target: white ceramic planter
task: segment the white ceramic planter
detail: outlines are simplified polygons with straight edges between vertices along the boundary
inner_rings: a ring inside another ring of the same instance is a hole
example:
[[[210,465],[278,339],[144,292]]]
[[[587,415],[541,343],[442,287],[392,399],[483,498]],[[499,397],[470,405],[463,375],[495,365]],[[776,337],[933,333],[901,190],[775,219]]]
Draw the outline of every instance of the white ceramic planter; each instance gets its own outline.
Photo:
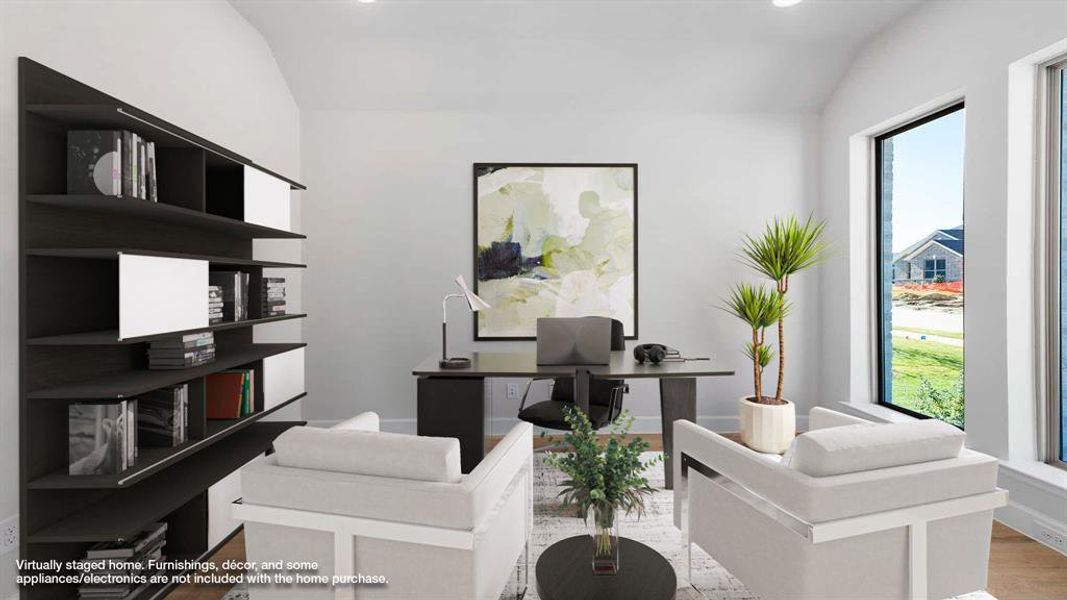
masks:
[[[782,405],[772,405],[758,404],[743,397],[739,401],[740,425],[742,442],[747,446],[759,452],[780,454],[785,452],[795,436],[796,429],[795,420],[795,405],[787,400]]]

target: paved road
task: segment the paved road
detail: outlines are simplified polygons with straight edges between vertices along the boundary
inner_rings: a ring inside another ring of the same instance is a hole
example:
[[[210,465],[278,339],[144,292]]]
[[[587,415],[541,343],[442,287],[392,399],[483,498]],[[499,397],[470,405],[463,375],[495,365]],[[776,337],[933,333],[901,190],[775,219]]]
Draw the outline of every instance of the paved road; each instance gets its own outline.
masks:
[[[894,326],[909,327],[956,332],[963,332],[963,311],[949,311],[937,309],[918,309],[907,307],[894,306],[892,310],[892,322]]]
[[[919,309],[894,306],[892,310],[892,323],[894,327],[905,327],[955,332],[963,332],[963,312],[937,309]],[[963,340],[955,338],[930,335],[926,335],[924,339],[955,346],[963,347]],[[924,334],[894,329],[891,334],[895,337],[918,339]]]

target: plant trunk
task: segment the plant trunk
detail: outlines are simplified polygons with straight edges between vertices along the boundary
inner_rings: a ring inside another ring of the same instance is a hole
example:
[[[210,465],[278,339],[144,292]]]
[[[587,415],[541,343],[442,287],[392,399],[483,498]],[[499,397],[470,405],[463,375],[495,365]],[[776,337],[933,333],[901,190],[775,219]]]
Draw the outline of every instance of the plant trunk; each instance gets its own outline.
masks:
[[[754,386],[755,398],[756,402],[762,401],[762,368],[760,364],[758,351],[760,342],[757,330],[753,328],[752,332],[753,340],[753,350],[752,355],[753,364]]]
[[[775,399],[777,405],[783,403],[783,390],[785,370],[785,355],[784,328],[785,306],[785,295],[788,290],[788,276],[780,282],[778,287],[780,307],[780,313],[778,323],[778,342],[779,348],[778,352],[779,364]]]

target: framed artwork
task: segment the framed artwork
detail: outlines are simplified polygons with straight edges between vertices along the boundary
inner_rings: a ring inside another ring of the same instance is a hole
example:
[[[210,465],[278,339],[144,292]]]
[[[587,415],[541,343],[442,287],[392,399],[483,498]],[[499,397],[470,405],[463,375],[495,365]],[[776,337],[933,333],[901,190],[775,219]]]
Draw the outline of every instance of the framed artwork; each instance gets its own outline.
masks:
[[[502,163],[474,163],[473,168],[474,210],[474,291],[492,307],[475,314],[475,340],[535,340],[537,318],[546,317],[608,316],[622,321],[627,339],[637,338],[637,230],[638,164]]]

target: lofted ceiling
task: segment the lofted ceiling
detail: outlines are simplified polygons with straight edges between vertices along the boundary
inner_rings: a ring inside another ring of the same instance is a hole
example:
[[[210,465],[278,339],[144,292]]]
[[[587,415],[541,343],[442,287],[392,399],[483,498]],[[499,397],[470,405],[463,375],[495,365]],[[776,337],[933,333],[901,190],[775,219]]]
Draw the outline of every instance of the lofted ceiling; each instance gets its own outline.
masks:
[[[764,0],[380,0],[371,4],[348,0],[229,0],[264,35],[301,109],[307,110],[490,111],[659,111],[816,113],[822,108],[857,52],[872,37],[913,9],[921,0],[810,0],[783,10]]]

